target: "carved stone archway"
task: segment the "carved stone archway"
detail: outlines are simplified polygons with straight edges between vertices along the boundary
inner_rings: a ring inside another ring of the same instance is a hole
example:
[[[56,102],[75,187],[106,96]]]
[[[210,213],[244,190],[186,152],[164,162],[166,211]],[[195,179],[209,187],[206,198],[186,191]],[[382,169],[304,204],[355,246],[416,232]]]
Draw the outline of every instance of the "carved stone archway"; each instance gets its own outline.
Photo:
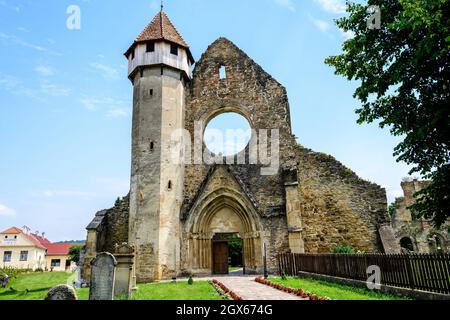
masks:
[[[213,254],[212,249],[213,239],[216,234],[227,233],[239,234],[243,242],[243,261],[245,269],[248,274],[260,272],[262,268],[262,255],[261,248],[262,240],[261,225],[259,216],[248,199],[241,192],[229,188],[223,187],[211,193],[199,200],[195,206],[191,209],[191,213],[186,221],[187,249],[185,255],[187,269],[194,274],[211,274],[213,266]]]

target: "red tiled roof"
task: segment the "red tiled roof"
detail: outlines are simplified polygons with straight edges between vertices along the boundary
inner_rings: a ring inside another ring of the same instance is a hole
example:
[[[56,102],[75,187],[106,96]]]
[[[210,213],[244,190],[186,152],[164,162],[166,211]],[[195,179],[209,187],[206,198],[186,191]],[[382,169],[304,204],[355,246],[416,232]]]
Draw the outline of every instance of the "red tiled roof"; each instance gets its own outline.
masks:
[[[18,228],[14,227],[10,227],[12,228],[9,228],[0,233],[5,234],[21,234],[22,232],[22,230]]]
[[[41,243],[33,234],[28,234],[21,232],[32,242],[33,242],[34,245],[40,248],[45,249],[46,249],[46,246]]]
[[[141,33],[136,39],[135,42],[142,42],[154,40],[166,40],[178,44],[183,47],[187,48],[189,47],[182,37],[176,29],[166,14],[161,10],[153,19],[149,24]]]
[[[32,234],[32,236],[36,238],[43,246],[45,246],[51,243],[48,239],[45,238],[36,234]]]
[[[133,49],[137,43],[144,43],[150,41],[162,41],[162,40],[174,43],[186,49],[188,54],[191,61],[194,62],[194,59],[191,53],[188,45],[172,23],[166,14],[162,11],[158,12],[153,19],[139,35],[134,42],[126,52],[125,55],[128,56]]]
[[[47,244],[47,255],[68,255],[70,247],[74,245],[67,243],[61,243],[57,244],[55,243],[53,244]]]

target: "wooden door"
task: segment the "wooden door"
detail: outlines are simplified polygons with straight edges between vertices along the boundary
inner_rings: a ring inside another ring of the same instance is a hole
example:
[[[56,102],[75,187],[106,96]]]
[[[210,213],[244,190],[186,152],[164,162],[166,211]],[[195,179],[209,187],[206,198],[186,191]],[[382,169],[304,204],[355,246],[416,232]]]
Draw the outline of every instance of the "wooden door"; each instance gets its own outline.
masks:
[[[216,274],[228,274],[228,243],[226,242],[213,242],[213,273]]]

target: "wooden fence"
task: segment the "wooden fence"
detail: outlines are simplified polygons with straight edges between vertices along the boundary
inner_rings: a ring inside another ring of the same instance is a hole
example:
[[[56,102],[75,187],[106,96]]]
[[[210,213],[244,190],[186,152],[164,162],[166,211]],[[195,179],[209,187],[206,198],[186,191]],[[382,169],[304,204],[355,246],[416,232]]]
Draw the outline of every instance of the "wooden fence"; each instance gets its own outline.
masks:
[[[296,276],[300,271],[337,277],[364,281],[368,280],[367,268],[374,265],[380,267],[381,273],[381,284],[446,294],[450,294],[450,254],[421,254],[403,255],[399,254],[395,255],[377,254],[279,254],[277,258],[278,262],[279,273],[291,276]]]

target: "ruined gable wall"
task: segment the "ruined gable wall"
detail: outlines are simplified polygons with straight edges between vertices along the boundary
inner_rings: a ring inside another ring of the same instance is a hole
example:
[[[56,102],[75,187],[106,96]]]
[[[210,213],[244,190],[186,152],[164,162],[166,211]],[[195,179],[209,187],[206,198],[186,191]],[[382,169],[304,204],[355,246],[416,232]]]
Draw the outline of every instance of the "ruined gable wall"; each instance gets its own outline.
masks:
[[[337,245],[346,244],[351,245],[357,250],[367,252],[382,252],[382,247],[378,234],[378,224],[388,223],[386,191],[379,186],[363,180],[332,157],[298,146],[297,151],[297,157],[299,164],[299,190],[301,201],[301,209],[305,230],[303,234],[305,242],[305,251],[311,253],[330,253]]]
[[[103,221],[101,230],[98,234],[97,239],[97,252],[106,252],[115,253],[115,244],[121,244],[128,241],[129,203],[129,195],[128,195],[122,199],[119,204],[110,209],[107,210],[105,217]]]
[[[290,113],[286,90],[243,52],[227,39],[221,38],[210,45],[197,64],[193,74],[193,78],[187,98],[185,127],[194,137],[194,121],[204,120],[204,126],[214,117],[225,112],[237,112],[244,116],[249,122],[253,129],[280,129],[280,162],[282,166],[295,166],[295,153],[294,149],[295,141],[291,133]],[[283,183],[281,174],[270,176],[261,176],[259,165],[243,165],[235,167],[237,174],[257,200],[262,215],[272,215],[283,214],[285,204]],[[184,193],[186,203],[191,202],[210,168],[206,165],[186,165]],[[221,80],[219,76],[219,69],[222,65],[226,67],[226,80]]]

